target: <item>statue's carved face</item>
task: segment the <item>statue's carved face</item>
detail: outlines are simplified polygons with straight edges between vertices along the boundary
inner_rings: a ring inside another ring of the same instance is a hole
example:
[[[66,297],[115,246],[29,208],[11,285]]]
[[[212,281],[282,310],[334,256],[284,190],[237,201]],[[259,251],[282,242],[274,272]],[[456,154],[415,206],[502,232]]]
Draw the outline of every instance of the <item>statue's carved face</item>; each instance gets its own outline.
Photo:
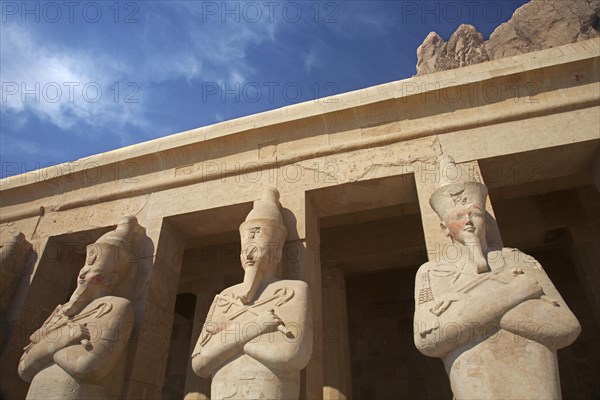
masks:
[[[241,238],[241,251],[240,258],[243,268],[253,267],[264,271],[277,265],[281,257],[281,243],[279,243],[277,227],[274,223],[270,223],[267,221],[251,221],[243,226],[240,230]]]
[[[485,213],[478,204],[472,204],[466,206],[456,207],[449,213],[445,217],[443,223],[447,235],[451,237],[456,241],[462,244],[465,244],[466,239],[475,236],[479,239],[480,243],[484,243],[485,239],[485,233],[486,229],[485,224]]]
[[[78,287],[89,286],[100,286],[104,285],[106,277],[102,268],[95,267],[92,265],[86,265],[79,271],[78,282]]]
[[[72,315],[78,313],[80,309],[93,300],[106,294],[105,292],[118,280],[119,274],[115,271],[111,248],[92,243],[87,249],[86,263],[79,272],[77,279],[77,287],[64,307],[66,315]]]

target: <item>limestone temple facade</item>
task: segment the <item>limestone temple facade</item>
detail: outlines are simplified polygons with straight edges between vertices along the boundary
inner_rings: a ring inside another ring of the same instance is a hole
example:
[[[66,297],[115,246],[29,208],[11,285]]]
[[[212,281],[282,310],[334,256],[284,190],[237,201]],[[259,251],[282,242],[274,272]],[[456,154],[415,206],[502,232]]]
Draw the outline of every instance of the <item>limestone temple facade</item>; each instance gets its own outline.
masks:
[[[451,382],[467,382],[472,375],[494,381],[494,370],[468,370],[469,358],[433,351],[427,358],[428,345],[415,347],[416,337],[429,335],[414,310],[428,299],[428,290],[421,292],[423,265],[454,264],[449,240],[429,200],[450,172],[463,181],[486,187],[476,217],[487,213],[487,244],[494,243],[502,254],[528,254],[543,283],[522,281],[523,299],[534,298],[573,327],[558,344],[534,350],[557,359],[558,371],[550,367],[553,389],[567,398],[593,398],[600,393],[600,182],[600,39],[596,38],[538,51],[428,74],[216,124],[5,179],[1,185],[0,223],[2,250],[0,389],[5,399],[25,398],[31,385],[43,392],[54,372],[75,389],[127,399],[209,399],[212,377],[228,383],[220,348],[202,353],[214,341],[233,346],[230,354],[247,354],[236,362],[240,370],[294,383],[300,399],[452,399]],[[259,233],[281,245],[255,287],[247,269],[255,265],[246,243]],[[255,332],[243,323],[237,331],[208,326],[216,307],[227,320],[258,320],[272,325],[270,332]],[[239,338],[264,334],[290,355],[272,353],[268,343],[240,344]],[[533,340],[546,326],[538,322],[522,325],[521,340]],[[442,296],[445,300],[428,310],[451,312],[460,299]],[[451,155],[457,168],[440,172],[435,161]],[[272,199],[265,211],[255,211],[265,189]],[[494,340],[507,340],[507,336],[485,336],[492,350],[481,357],[494,357]],[[530,272],[526,267],[513,266],[505,279]],[[455,320],[450,317],[437,331],[449,335]],[[228,295],[240,283],[244,294]],[[104,274],[101,280],[89,278],[93,271]],[[517,329],[503,318],[503,329]],[[239,390],[253,389],[249,383],[239,385]],[[75,361],[87,356],[84,368]],[[222,385],[220,397],[229,395]]]

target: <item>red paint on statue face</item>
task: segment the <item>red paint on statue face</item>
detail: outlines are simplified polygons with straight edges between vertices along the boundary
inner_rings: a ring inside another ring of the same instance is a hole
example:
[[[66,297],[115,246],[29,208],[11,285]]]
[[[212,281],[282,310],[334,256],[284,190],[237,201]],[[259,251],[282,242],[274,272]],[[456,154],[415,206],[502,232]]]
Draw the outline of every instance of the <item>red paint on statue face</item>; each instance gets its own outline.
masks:
[[[80,272],[78,282],[79,286],[99,286],[103,284],[105,280],[105,276],[101,270],[92,266],[85,266]]]
[[[86,259],[86,265],[79,271],[76,288],[68,302],[63,305],[63,312],[67,315],[72,316],[78,313],[90,302],[99,297],[107,294],[107,291],[114,282],[112,278],[113,269],[109,259],[106,257],[101,258],[97,256],[97,250],[92,247],[88,247],[88,256]]]
[[[444,224],[448,230],[449,235],[455,240],[463,244],[465,243],[465,238],[473,235],[477,236],[480,240],[485,239],[485,216],[479,204],[472,204],[465,207],[453,209],[446,217],[444,220]]]

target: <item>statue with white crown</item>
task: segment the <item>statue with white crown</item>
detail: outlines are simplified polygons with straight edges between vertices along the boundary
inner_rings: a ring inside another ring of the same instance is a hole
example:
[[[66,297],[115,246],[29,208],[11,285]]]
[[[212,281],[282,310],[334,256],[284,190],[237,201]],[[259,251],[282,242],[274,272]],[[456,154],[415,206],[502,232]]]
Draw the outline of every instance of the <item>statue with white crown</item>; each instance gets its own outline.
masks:
[[[76,288],[68,302],[58,306],[40,328],[32,334],[19,364],[18,371],[21,378],[31,383],[26,399],[120,399],[125,375],[125,361],[127,345],[134,323],[134,310],[131,302],[135,284],[138,251],[146,231],[138,224],[135,217],[125,217],[119,221],[116,229],[105,234],[94,243],[87,246],[85,264],[79,272]]]
[[[452,242],[452,256],[447,255],[422,265],[416,275],[415,293],[414,340],[419,351],[428,356],[442,358],[455,399],[561,399],[561,394],[556,351],[571,344],[581,332],[579,323],[538,262],[533,258],[513,248],[493,247],[486,234],[486,186],[477,182],[447,182],[443,179],[448,168],[457,168],[452,158],[445,156],[438,159],[439,186],[430,198],[430,204],[441,219],[441,227]]]
[[[211,399],[298,399],[300,390],[300,372],[308,363],[312,349],[312,317],[310,289],[305,282],[297,280],[282,280],[280,276],[282,252],[287,234],[281,215],[278,190],[267,188],[239,228],[241,239],[241,262],[245,272],[243,282],[226,289],[216,296],[211,306],[201,333],[192,355],[192,367],[195,373],[202,377],[212,377]]]

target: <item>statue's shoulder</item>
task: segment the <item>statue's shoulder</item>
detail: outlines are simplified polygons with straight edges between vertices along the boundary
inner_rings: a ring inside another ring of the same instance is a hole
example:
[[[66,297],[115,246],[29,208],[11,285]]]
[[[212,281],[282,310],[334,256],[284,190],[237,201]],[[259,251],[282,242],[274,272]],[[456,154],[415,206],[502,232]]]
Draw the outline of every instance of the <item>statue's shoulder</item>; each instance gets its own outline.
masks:
[[[504,261],[508,264],[514,265],[518,266],[522,268],[533,268],[537,270],[541,270],[543,269],[540,263],[532,256],[523,252],[516,248],[505,247],[501,251]]]
[[[132,302],[129,300],[125,298],[116,296],[106,296],[96,300],[96,301],[103,302],[107,302],[111,304],[116,307],[132,307]]]
[[[500,250],[503,255],[506,256],[512,256],[514,255],[532,257],[528,255],[520,250],[516,248],[509,247],[505,247]]]
[[[311,291],[307,283],[303,281],[299,280],[280,280],[270,284],[264,293],[273,294],[280,296],[283,298],[288,298],[288,300],[295,299],[293,302],[300,301],[302,302],[311,297]]]
[[[418,272],[421,272],[426,271],[432,269],[438,265],[440,263],[429,261],[420,266],[418,270]]]
[[[504,247],[500,250],[502,253],[503,254],[509,254],[522,253],[519,249],[510,247]],[[497,249],[496,251],[498,251]]]
[[[303,292],[308,292],[309,288],[308,284],[304,281],[300,280],[281,280],[269,285],[275,288],[290,288],[294,290],[294,291]]]
[[[419,268],[417,272],[417,277],[421,274],[426,273],[430,271],[433,271],[446,270],[450,272],[454,272],[456,268],[455,266],[446,262],[441,262],[429,261],[423,264]]]
[[[112,296],[106,296],[93,300],[83,311],[99,310],[102,315],[108,314],[123,313],[133,313],[133,305],[130,300],[122,297]]]
[[[223,296],[233,294],[237,294],[238,292],[238,290],[237,289],[241,287],[243,284],[244,283],[239,283],[232,286],[226,288],[222,290],[219,294],[219,295]]]

